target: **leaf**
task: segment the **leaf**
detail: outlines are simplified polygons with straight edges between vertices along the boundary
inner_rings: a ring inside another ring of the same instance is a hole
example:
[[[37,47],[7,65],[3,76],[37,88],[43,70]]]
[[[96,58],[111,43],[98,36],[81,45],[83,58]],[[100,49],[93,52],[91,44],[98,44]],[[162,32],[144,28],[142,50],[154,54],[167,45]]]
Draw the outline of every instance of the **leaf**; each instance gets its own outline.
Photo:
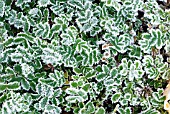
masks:
[[[15,64],[14,67],[14,71],[19,74],[23,73],[22,72],[22,69],[20,65],[19,64]]]
[[[62,111],[60,107],[49,105],[48,104],[45,108],[46,111],[50,111],[47,113],[53,112],[57,114],[60,114]]]
[[[39,83],[49,86],[53,87],[53,83],[54,84],[52,80],[49,78],[43,79],[45,78],[39,78],[38,81]]]
[[[105,80],[104,83],[105,86],[111,86],[115,84],[113,83],[115,83],[113,79],[107,79],[109,80]]]
[[[89,88],[90,90],[90,85],[91,84],[87,83],[81,88],[85,91],[88,92]]]
[[[142,55],[141,50],[139,46],[134,46],[130,48],[131,53],[130,51],[129,56],[132,57],[136,57],[134,58],[141,59],[142,57]]]
[[[55,90],[54,91],[54,95],[55,97],[59,97],[62,93],[62,91],[60,87],[59,89]]]
[[[81,69],[77,68],[74,68],[73,71],[78,74],[80,74],[82,72]]]
[[[142,36],[142,38],[144,38],[149,40],[151,36],[149,33],[143,33]]]
[[[9,91],[10,90],[19,90],[20,88],[20,83],[18,82],[11,82],[6,85]]]
[[[13,38],[10,38],[6,40],[4,44],[4,46],[8,47],[9,46],[13,45]]]
[[[1,93],[7,89],[7,85],[6,84],[0,83],[0,93]]]
[[[41,97],[41,95],[37,94],[31,94],[33,101],[36,101],[40,99]]]
[[[99,107],[96,111],[95,114],[105,114],[105,109],[103,107]]]
[[[64,10],[64,8],[61,4],[60,6],[60,3],[56,2],[57,3],[49,8],[53,11],[53,13],[57,15],[61,14]],[[67,1],[65,0],[57,0],[60,1]]]
[[[119,2],[115,1],[114,0],[112,4],[114,8],[118,11],[120,11],[121,7],[121,4]]]
[[[25,33],[20,32],[20,33],[17,34],[18,37],[23,38],[28,41],[32,43],[34,43],[34,39],[36,39],[34,37]],[[15,41],[16,41],[16,40],[15,39]]]
[[[55,34],[56,33],[58,33],[61,29],[61,25],[53,24],[51,30],[50,28],[49,36],[50,40]]]
[[[14,40],[15,45],[16,44],[20,44],[24,42],[25,40],[25,38],[21,37],[16,37]]]
[[[127,51],[126,47],[126,43],[124,42],[125,38],[126,37],[122,35],[120,36],[118,37],[120,38],[117,37],[111,40],[112,48],[121,53],[125,53]]]
[[[30,85],[28,81],[24,78],[21,80],[21,85],[23,89],[28,90],[30,89]]]
[[[66,91],[67,94],[73,95],[77,95],[77,94],[79,90],[75,88],[67,88]]]
[[[102,65],[102,69],[105,74],[109,73],[109,67],[106,65]]]
[[[99,81],[101,81],[105,79],[106,78],[106,74],[102,73],[101,73],[97,75],[96,79]]]
[[[33,29],[34,32],[36,37],[37,36],[44,38],[42,39],[50,39],[49,35],[50,31],[50,27],[48,23],[43,23],[45,24],[42,23],[40,23],[35,26],[37,27]]]
[[[15,73],[13,69],[9,67],[8,66],[5,70],[6,73],[10,74],[15,75]]]
[[[126,107],[125,110],[126,114],[132,114],[131,108],[130,107]]]
[[[151,30],[152,39],[155,39],[156,41],[156,47],[157,49],[161,49],[163,45],[163,43],[165,40],[164,41],[164,36],[163,36],[161,31],[158,29],[154,30]]]
[[[116,93],[112,95],[111,99],[112,103],[114,103],[118,102],[121,97],[122,97],[121,94],[122,93]]]
[[[86,18],[89,20],[90,20],[93,14],[93,12],[91,10],[87,9],[85,13]]]
[[[11,56],[11,60],[15,62],[21,62],[23,57],[24,56],[20,53],[13,53],[9,56]]]
[[[106,0],[106,6],[112,6],[112,0]]]
[[[48,97],[45,97],[41,99],[39,103],[40,108],[43,109],[44,109],[48,101]]]
[[[7,94],[5,93],[4,92],[2,96],[0,96],[0,104],[7,100]]]
[[[78,85],[77,82],[71,82],[71,86],[75,88],[79,86]]]
[[[131,94],[129,93],[125,93],[124,98],[127,100],[131,101]]]
[[[78,86],[82,87],[84,85],[84,81],[83,80],[79,80],[78,82]]]
[[[85,106],[87,111],[87,113],[94,113],[95,111],[95,107],[93,103],[92,102],[88,102]]]
[[[117,69],[111,69],[110,75],[112,76],[110,77],[116,78],[118,72]]]
[[[87,50],[88,52],[88,47],[87,42],[84,41],[80,39],[77,39],[76,42],[77,46],[76,47],[76,51],[81,53],[83,50]]]
[[[87,92],[82,89],[80,89],[77,94],[80,96],[85,99],[89,97],[87,97]]]
[[[87,23],[88,21],[89,20],[83,17],[79,17],[77,20],[79,22],[83,24],[83,23]]]
[[[46,6],[50,4],[50,0],[38,0],[38,5],[41,7],[48,7]]]
[[[41,69],[42,68],[42,64],[41,64],[40,60],[36,59],[35,61],[35,65],[36,69]]]
[[[0,74],[3,70],[3,66],[4,65],[0,64]]]
[[[86,23],[86,25],[85,23],[81,29],[82,31],[87,32],[88,32],[92,30],[92,26],[90,24]]]
[[[87,72],[85,76],[88,80],[89,79],[95,77],[96,73],[96,71],[89,71],[91,72]]]
[[[5,10],[5,5],[4,1],[0,1],[0,17],[3,17]]]
[[[78,96],[68,96],[67,95],[66,100],[71,103],[76,103],[77,101],[82,102],[84,101],[82,97]]]
[[[101,32],[102,29],[99,27],[98,26],[94,27],[90,32],[90,35],[93,36],[97,35],[100,31]]]

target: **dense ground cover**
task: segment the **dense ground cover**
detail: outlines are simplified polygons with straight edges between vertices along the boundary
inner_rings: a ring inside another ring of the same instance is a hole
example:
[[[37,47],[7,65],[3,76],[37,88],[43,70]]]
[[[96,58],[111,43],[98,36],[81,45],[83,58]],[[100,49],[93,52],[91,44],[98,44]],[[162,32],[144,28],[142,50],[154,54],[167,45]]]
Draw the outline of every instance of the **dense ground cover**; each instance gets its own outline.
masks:
[[[164,95],[168,95],[169,89],[168,87],[165,94],[164,90],[170,77],[169,59],[170,51],[170,17],[169,0],[165,1],[157,0],[0,0],[0,114],[58,114],[62,113],[87,114],[110,114],[114,113],[119,114],[166,114],[170,107],[165,101],[166,97]]]

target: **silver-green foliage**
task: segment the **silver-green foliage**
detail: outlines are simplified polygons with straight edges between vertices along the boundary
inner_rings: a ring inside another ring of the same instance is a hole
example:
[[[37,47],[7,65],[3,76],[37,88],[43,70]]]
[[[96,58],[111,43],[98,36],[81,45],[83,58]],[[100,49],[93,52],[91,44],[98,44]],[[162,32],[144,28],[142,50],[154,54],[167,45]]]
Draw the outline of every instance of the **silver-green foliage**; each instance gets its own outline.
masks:
[[[167,81],[170,77],[169,59],[164,56],[170,54],[170,17],[169,10],[158,4],[156,0],[147,0],[145,3],[144,0],[103,0],[99,1],[95,0],[0,0],[0,113],[5,114],[13,114],[17,113],[22,114],[38,114],[42,113],[47,114],[58,114],[66,112],[78,114],[105,114],[109,113],[126,114],[140,113],[143,114],[155,114],[164,113],[163,106],[163,102],[165,98],[162,94]],[[140,14],[142,11],[144,15]]]

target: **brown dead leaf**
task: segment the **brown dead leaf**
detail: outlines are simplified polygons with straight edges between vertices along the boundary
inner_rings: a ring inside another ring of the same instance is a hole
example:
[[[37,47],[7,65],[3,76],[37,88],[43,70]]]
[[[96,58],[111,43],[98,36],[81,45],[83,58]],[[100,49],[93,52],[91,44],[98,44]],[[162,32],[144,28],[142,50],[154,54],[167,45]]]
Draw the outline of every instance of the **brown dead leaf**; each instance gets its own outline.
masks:
[[[169,100],[170,98],[170,80],[169,82],[163,93],[164,96],[166,96],[166,100]]]
[[[164,102],[164,109],[168,111],[169,114],[170,114],[170,104],[168,102],[170,99],[170,81],[169,81],[167,86],[164,91],[163,94],[166,98]]]
[[[167,0],[167,5],[169,5],[170,4],[170,0]]]

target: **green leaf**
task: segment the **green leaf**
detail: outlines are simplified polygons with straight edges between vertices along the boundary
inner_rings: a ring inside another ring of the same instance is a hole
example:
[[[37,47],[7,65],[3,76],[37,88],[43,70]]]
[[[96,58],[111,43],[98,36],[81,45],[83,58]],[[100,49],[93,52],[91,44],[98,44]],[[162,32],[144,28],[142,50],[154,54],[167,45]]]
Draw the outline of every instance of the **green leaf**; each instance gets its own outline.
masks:
[[[85,13],[87,19],[90,20],[93,14],[93,12],[89,9],[87,9]]]
[[[92,71],[88,72],[85,76],[87,79],[89,79],[95,77],[96,73],[96,71]]]
[[[5,3],[2,1],[0,1],[0,17],[3,17],[5,10]]]
[[[34,39],[36,39],[34,37],[25,33],[23,33],[21,32],[16,35],[21,38],[22,38],[22,37],[26,40],[32,43],[34,43]]]
[[[47,105],[45,108],[46,111],[48,111],[50,112],[48,113],[53,112],[57,114],[60,114],[62,111],[60,107],[53,106],[51,105]]]
[[[28,90],[30,89],[30,85],[28,81],[24,78],[21,80],[21,85],[23,89]]]
[[[88,92],[89,88],[90,88],[90,84],[86,83],[82,88],[84,91]]]
[[[109,71],[109,67],[106,65],[102,65],[102,69],[105,74],[107,74],[111,71]]]
[[[48,97],[45,97],[41,99],[39,103],[40,108],[43,109],[44,109],[48,101]]]
[[[3,65],[1,63],[0,65],[0,73],[1,73],[3,69]]]
[[[82,72],[81,69],[77,68],[74,68],[73,71],[78,74],[80,74]]]
[[[83,23],[87,23],[88,21],[89,20],[83,17],[79,18],[78,17],[77,21],[83,24]]]
[[[132,112],[130,107],[126,107],[125,110],[126,114],[131,114]]]
[[[98,72],[102,72],[103,71],[101,66],[97,66],[96,69]]]
[[[106,6],[112,6],[112,0],[106,0]]]
[[[8,66],[5,70],[6,73],[10,74],[15,75],[15,73],[13,69],[9,67]]]
[[[96,79],[99,81],[105,80],[104,79],[108,76],[106,74],[102,73],[101,73],[97,75]]]
[[[88,47],[87,42],[86,42],[79,38],[79,39],[76,40],[76,45],[77,43],[76,50],[76,51],[81,53],[83,50],[87,50],[88,52]]]
[[[95,107],[93,103],[92,102],[88,102],[85,106],[87,111],[87,113],[94,113],[95,111]]]
[[[148,39],[148,41],[151,37],[152,36],[148,33],[143,33],[142,36],[142,38]]]
[[[33,29],[34,32],[36,37],[37,36],[44,38],[42,39],[50,39],[49,35],[50,29],[50,27],[48,23],[40,23],[36,26],[37,27]]]
[[[129,55],[130,57],[134,57],[138,59],[141,59],[142,58],[142,54],[141,50],[139,46],[134,46],[130,48],[131,53],[130,51]]]
[[[58,89],[54,91],[54,95],[55,97],[59,97],[62,93],[62,91],[60,87],[59,89]]]
[[[4,92],[2,96],[0,96],[0,104],[4,102],[6,99],[7,101],[7,94],[5,93]]]
[[[116,77],[118,73],[117,69],[111,69],[110,75],[112,76],[110,77],[116,78]]]
[[[36,83],[33,81],[31,81],[30,84],[31,89],[34,91],[36,91]]]
[[[50,0],[38,0],[38,5],[41,7],[48,7],[46,6],[50,4]]]
[[[104,81],[105,86],[109,86],[114,85],[115,81],[112,79],[108,79]]]
[[[22,72],[22,68],[19,64],[15,64],[14,67],[14,71],[19,74],[23,73]]]
[[[79,90],[74,88],[67,88],[66,91],[67,94],[73,95],[77,95],[77,94]]]
[[[21,37],[16,37],[14,40],[15,45],[16,44],[20,44],[24,42],[25,40],[25,38]]]
[[[75,88],[79,86],[78,85],[77,82],[71,82],[71,86]]]
[[[114,103],[118,102],[121,97],[121,93],[116,93],[112,95],[111,99],[112,103]]]
[[[18,82],[11,82],[7,84],[8,91],[9,90],[19,90],[20,88],[20,83]]]
[[[78,96],[68,96],[67,95],[66,100],[71,103],[76,103],[77,101],[82,102],[84,101],[82,97]]]
[[[42,64],[41,64],[40,60],[36,59],[35,61],[35,65],[36,69],[41,69],[42,68]]]
[[[50,86],[53,86],[53,81],[49,78],[43,79],[45,78],[39,78],[38,81],[42,84]]]
[[[6,84],[0,83],[0,93],[1,93],[7,89],[7,85]]]
[[[13,45],[13,41],[14,43],[13,38],[9,38],[8,40],[7,38],[7,42],[6,40],[4,44],[6,47]]]
[[[105,114],[105,109],[103,107],[99,107],[96,111],[95,114]]]

